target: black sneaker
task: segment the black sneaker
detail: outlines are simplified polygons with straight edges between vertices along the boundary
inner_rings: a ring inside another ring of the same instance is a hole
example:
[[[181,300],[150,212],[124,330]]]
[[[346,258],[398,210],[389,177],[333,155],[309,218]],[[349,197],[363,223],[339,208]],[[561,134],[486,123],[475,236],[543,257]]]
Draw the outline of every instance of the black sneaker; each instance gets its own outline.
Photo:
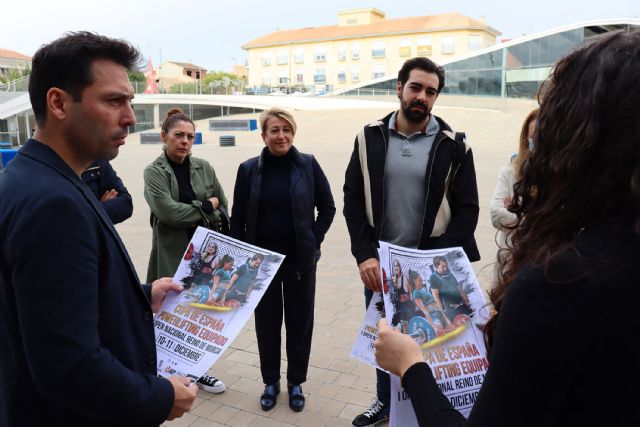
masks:
[[[363,413],[357,416],[353,421],[352,426],[356,427],[360,427],[373,426],[381,422],[389,419],[389,407],[385,405],[376,398],[372,402],[371,406]]]
[[[197,382],[198,387],[208,392],[216,394],[221,393],[225,391],[225,384],[220,380],[213,376],[209,375],[205,373]]]

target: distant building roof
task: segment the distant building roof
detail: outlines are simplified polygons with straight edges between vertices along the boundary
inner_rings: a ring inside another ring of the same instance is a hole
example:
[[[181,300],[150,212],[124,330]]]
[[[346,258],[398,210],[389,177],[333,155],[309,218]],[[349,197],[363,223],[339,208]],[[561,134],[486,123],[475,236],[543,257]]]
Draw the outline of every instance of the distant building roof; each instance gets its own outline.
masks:
[[[396,34],[409,34],[419,32],[433,32],[460,29],[481,29],[497,35],[501,34],[499,31],[478,20],[456,13],[393,19],[383,19],[377,22],[362,25],[342,26],[336,25],[277,31],[273,33],[251,40],[241,47],[246,49],[293,43],[301,43],[367,37]]]
[[[4,58],[15,59],[20,60],[31,61],[32,57],[13,51],[14,50],[4,49],[0,48],[0,58]]]
[[[166,61],[177,65],[178,65],[184,68],[199,69],[206,69],[205,67],[199,66],[191,63],[187,63],[172,61]]]

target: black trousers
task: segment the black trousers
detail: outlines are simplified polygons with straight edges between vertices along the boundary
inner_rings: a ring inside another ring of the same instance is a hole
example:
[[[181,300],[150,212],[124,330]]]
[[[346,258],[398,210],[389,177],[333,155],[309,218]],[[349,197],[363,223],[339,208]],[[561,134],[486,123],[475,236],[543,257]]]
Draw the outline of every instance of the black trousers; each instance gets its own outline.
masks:
[[[278,382],[280,378],[281,344],[281,335],[283,312],[286,331],[286,350],[288,362],[287,371],[287,382],[296,385],[305,382],[307,373],[312,339],[314,312],[316,272],[316,266],[300,271],[297,266],[287,263],[286,258],[262,298],[255,311],[255,326],[259,351],[261,372],[264,384],[272,384]]]

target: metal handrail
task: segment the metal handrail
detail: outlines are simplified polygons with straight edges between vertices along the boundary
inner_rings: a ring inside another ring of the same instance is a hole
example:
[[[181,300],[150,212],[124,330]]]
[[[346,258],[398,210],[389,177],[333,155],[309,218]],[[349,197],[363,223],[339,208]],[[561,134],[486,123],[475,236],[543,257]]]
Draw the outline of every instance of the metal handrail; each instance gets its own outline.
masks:
[[[6,83],[0,83],[0,91],[9,92],[28,92],[28,86],[29,76],[25,76],[18,79],[10,81]],[[21,90],[17,90],[19,85],[21,86]],[[24,81],[24,88],[22,88],[22,84]]]

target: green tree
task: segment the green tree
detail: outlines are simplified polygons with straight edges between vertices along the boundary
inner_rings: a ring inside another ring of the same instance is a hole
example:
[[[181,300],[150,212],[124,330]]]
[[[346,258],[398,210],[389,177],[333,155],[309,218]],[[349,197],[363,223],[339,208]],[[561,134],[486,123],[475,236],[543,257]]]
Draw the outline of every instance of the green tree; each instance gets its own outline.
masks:
[[[129,80],[132,82],[145,82],[146,84],[146,78],[143,72],[139,71],[128,71]]]
[[[146,77],[143,72],[139,71],[128,71],[128,75],[130,81],[134,87],[136,93],[141,93],[145,90],[146,86]]]
[[[7,83],[12,81],[17,80],[30,74],[30,68],[21,69],[15,68],[11,68],[0,74],[0,83]]]
[[[203,79],[203,93],[218,94],[223,94],[230,93],[231,88],[241,89],[246,86],[247,82],[246,79],[240,77],[232,73],[221,71],[214,71],[206,74]]]

